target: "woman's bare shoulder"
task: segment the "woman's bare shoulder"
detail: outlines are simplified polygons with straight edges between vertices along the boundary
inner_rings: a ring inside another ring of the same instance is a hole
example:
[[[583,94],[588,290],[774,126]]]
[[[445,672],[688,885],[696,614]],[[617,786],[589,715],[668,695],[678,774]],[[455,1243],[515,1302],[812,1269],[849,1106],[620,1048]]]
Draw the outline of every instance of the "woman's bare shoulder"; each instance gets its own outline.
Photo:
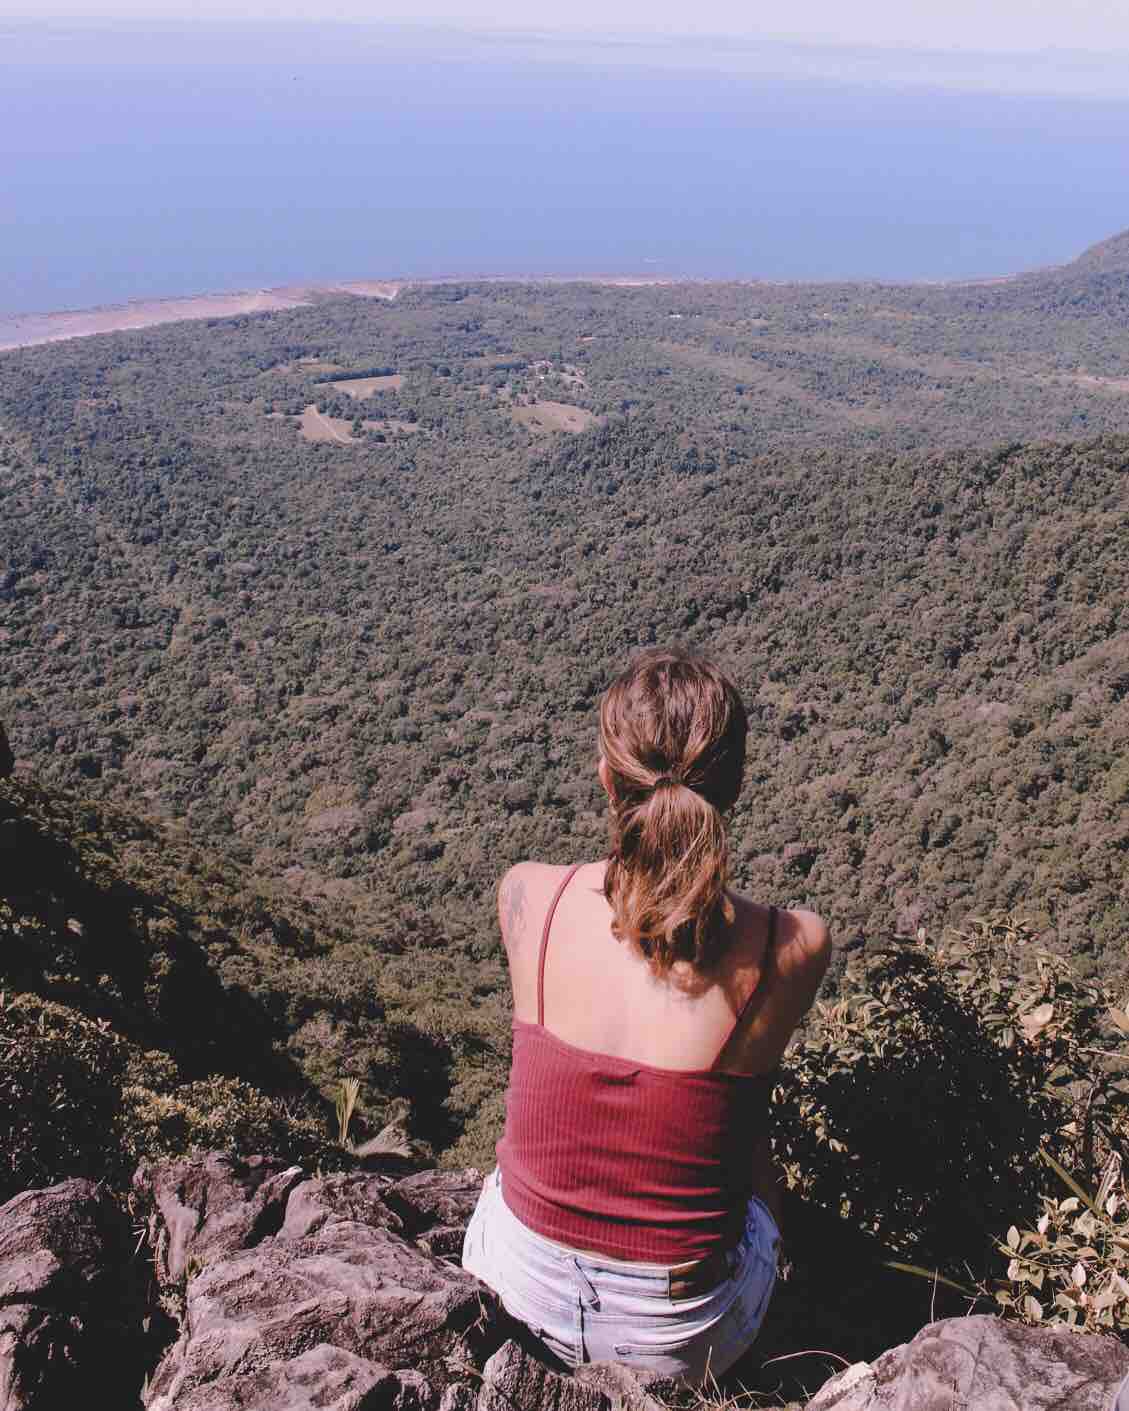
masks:
[[[832,944],[828,927],[819,915],[807,909],[789,909],[780,912],[776,965],[777,971],[794,1000],[800,1014],[806,1012],[813,1002],[830,963]]]
[[[823,918],[813,911],[802,909],[788,909],[780,912],[782,940],[800,955],[808,965],[821,965],[825,969],[830,958],[832,947],[830,932]]]
[[[548,864],[530,860],[516,863],[501,878],[498,887],[498,918],[504,945],[511,955],[523,945],[531,931],[539,928],[552,895],[568,872],[568,866]]]
[[[770,912],[776,910],[775,948],[775,967],[791,975],[801,971],[822,976],[829,962],[832,948],[829,931],[823,919],[815,912],[799,908],[771,908],[739,893],[740,911],[747,918],[746,931],[751,938],[766,936]]]

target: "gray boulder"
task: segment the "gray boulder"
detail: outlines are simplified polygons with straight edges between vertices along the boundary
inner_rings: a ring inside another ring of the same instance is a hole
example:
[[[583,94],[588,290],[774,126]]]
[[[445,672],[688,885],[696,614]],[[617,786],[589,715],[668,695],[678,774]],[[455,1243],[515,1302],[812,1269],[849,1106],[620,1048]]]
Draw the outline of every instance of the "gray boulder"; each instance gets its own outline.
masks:
[[[348,1219],[401,1234],[405,1232],[400,1216],[383,1201],[393,1183],[388,1177],[371,1175],[331,1175],[315,1179],[304,1179],[291,1190],[287,1201],[284,1221],[279,1232],[280,1238],[287,1241],[302,1239],[317,1232],[331,1219]]]
[[[387,1203],[400,1212],[410,1233],[416,1235],[441,1227],[459,1226],[465,1231],[482,1189],[483,1177],[480,1171],[470,1168],[462,1171],[448,1172],[431,1170],[420,1172],[390,1184],[386,1197]]]
[[[178,1411],[306,1411],[377,1411],[377,1407],[395,1411],[402,1388],[397,1378],[384,1367],[336,1347],[320,1344],[292,1358],[269,1362],[244,1375],[237,1374],[215,1383],[195,1388],[177,1400]]]
[[[601,1388],[558,1373],[531,1356],[514,1341],[508,1341],[486,1362],[482,1375],[482,1387],[477,1400],[477,1411],[553,1411],[611,1411],[613,1401]]]
[[[955,1405],[983,1411],[1108,1411],[1115,1388],[1129,1372],[1129,1350],[1112,1338],[1074,1332],[1065,1328],[1034,1328],[984,1315],[944,1320],[927,1325],[908,1343],[885,1353],[872,1364],[858,1363],[832,1378],[808,1404],[807,1411],[951,1411]]]
[[[94,1183],[75,1179],[44,1190],[25,1191],[0,1207],[0,1411],[52,1411],[69,1404],[129,1404],[122,1400],[122,1377],[129,1367],[133,1324],[140,1326],[140,1311],[134,1304],[126,1278],[130,1251],[128,1222],[113,1201]]]
[[[262,1403],[281,1410],[304,1406],[301,1389],[320,1366],[331,1367],[334,1376],[325,1389],[342,1408],[393,1405],[396,1411],[432,1408],[497,1339],[493,1299],[473,1277],[404,1237],[402,1217],[383,1200],[393,1184],[383,1177],[361,1174],[307,1180],[298,1172],[210,1156],[144,1171],[137,1184],[155,1203],[151,1229],[159,1276],[172,1283],[173,1305],[181,1297],[181,1335],[150,1378],[146,1401],[151,1411],[226,1411]],[[450,1218],[443,1176],[435,1172],[436,1192],[428,1196],[426,1179],[411,1187],[415,1224]],[[299,1360],[319,1348],[326,1349],[313,1364]]]
[[[282,1226],[290,1192],[305,1179],[301,1168],[256,1155],[245,1159],[213,1152],[205,1156],[155,1165],[143,1164],[134,1176],[134,1191],[151,1210],[149,1230],[158,1280],[163,1287],[178,1285],[187,1275],[190,1262],[196,1268],[223,1254],[250,1248]]]
[[[424,1171],[393,1183],[384,1196],[386,1204],[400,1214],[405,1230],[425,1249],[434,1255],[460,1259],[464,1235],[482,1187],[482,1173],[471,1168],[455,1172]]]

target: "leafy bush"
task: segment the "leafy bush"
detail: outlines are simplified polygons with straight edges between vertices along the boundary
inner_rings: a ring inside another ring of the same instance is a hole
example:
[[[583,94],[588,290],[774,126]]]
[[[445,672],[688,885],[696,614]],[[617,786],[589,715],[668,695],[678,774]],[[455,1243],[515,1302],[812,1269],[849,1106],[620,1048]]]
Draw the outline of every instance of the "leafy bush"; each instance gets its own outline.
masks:
[[[366,1082],[372,1118],[378,1118],[393,1089],[413,1081],[397,1064],[405,1043],[393,1043],[376,988],[381,966],[373,949],[349,944],[331,922],[293,900],[268,894],[218,850],[204,855],[145,820],[44,791],[15,779],[0,787],[0,1196],[77,1174],[125,1185],[137,1161],[205,1148],[260,1152],[327,1166],[349,1158],[330,1138],[328,1091],[353,1064]]]
[[[127,1174],[119,1143],[121,1128],[121,1083],[128,1055],[127,1045],[102,1021],[89,1020],[60,1005],[27,994],[0,996],[0,1203],[27,1187],[48,1185],[73,1176],[95,1176],[122,1179]]]
[[[994,1295],[1001,1310],[1035,1324],[1043,1322],[1063,1323],[1087,1331],[1112,1331],[1129,1340],[1129,1201],[1116,1157],[1095,1196],[1091,1197],[1059,1168],[1069,1185],[1079,1192],[1063,1198],[1043,1197],[1043,1210],[1034,1228],[1021,1231],[1013,1225],[999,1247],[1008,1259],[1006,1276]]]
[[[1034,1223],[1046,1175],[1041,1149],[1088,1176],[1118,1142],[1126,1087],[1116,1072],[1122,1035],[1108,1020],[1108,1002],[1097,983],[1077,980],[1066,961],[1039,947],[1037,934],[1015,918],[996,913],[948,935],[939,945],[907,942],[861,956],[848,965],[841,999],[817,1006],[808,1030],[786,1058],[777,1098],[778,1153],[791,1184],[817,1205],[840,1214],[880,1236],[890,1252],[966,1282],[983,1280],[994,1244],[1012,1223]]]
[[[221,1150],[279,1156],[304,1165],[338,1165],[343,1157],[329,1139],[322,1123],[311,1114],[293,1110],[247,1084],[234,1078],[215,1077],[176,1087],[173,1091],[164,1093],[140,1086],[128,1086],[122,1091],[123,1146],[131,1167],[144,1158],[179,1156],[193,1150]]]
[[[343,1160],[317,1114],[269,1096],[238,1079],[221,1076],[182,1084],[168,1055],[134,1051],[102,1020],[90,1020],[65,1007],[29,994],[0,997],[0,1203],[26,1188],[48,1185],[73,1176],[84,1176],[124,1186],[138,1161],[144,1158],[180,1156],[194,1149],[220,1149],[278,1155],[301,1163],[331,1165]],[[144,1073],[153,1087],[132,1081]]]

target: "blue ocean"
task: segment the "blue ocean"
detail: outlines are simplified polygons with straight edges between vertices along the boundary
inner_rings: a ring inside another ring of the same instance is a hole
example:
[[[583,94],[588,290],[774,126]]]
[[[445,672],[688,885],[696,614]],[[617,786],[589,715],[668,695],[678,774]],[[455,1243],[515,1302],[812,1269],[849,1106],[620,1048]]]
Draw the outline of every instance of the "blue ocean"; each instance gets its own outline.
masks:
[[[991,276],[1065,261],[1096,240],[1129,226],[1129,100],[1083,93],[1046,95],[860,78],[858,66],[816,77],[712,59],[707,45],[677,56],[620,55],[614,46],[476,38],[438,31],[200,25],[180,30],[4,25],[0,44],[0,313],[46,311],[126,300],[317,281],[418,276],[639,274],[665,277],[929,280]]]

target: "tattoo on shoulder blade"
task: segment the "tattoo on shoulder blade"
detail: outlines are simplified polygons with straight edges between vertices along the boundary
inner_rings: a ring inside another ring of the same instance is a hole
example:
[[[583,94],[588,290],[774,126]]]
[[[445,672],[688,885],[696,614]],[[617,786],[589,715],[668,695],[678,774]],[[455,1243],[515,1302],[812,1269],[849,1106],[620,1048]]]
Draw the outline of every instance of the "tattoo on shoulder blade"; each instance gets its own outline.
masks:
[[[510,877],[504,884],[501,901],[502,929],[505,941],[514,940],[520,935],[525,917],[525,883],[519,878]]]

